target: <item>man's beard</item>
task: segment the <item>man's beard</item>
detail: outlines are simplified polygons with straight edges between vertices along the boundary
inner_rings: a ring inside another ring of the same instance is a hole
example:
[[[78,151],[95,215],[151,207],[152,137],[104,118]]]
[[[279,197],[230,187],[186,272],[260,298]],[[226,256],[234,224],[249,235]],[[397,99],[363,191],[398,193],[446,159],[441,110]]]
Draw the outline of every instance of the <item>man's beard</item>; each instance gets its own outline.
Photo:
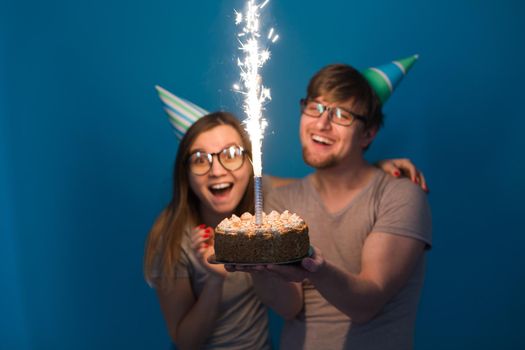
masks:
[[[321,160],[318,160],[314,158],[310,152],[309,154],[305,146],[304,148],[303,146],[302,151],[303,161],[308,165],[314,168],[319,169],[328,169],[333,167],[338,164],[337,158],[333,155],[330,156],[325,159]]]

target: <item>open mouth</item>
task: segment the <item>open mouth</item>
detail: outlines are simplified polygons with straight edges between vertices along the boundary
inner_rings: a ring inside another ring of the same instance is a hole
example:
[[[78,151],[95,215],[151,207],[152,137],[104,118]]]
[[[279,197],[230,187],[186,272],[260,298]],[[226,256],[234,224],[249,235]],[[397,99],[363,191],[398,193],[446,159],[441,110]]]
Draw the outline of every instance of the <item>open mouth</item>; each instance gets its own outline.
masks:
[[[325,145],[332,145],[334,142],[331,140],[327,138],[314,134],[312,134],[312,139],[315,143]]]
[[[216,196],[221,196],[225,195],[229,193],[233,187],[233,183],[228,182],[226,183],[222,183],[214,184],[208,187],[211,193]]]

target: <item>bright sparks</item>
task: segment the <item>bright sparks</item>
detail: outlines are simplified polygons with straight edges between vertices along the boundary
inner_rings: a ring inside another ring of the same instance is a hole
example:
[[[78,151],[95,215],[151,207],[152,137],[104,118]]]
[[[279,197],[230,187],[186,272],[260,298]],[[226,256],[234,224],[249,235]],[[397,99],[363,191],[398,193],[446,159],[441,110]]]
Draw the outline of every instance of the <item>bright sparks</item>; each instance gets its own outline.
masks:
[[[234,89],[244,95],[244,102],[243,107],[247,118],[245,121],[246,129],[250,136],[252,147],[252,159],[255,177],[262,177],[262,141],[267,124],[267,122],[263,115],[264,103],[271,99],[270,90],[262,85],[262,79],[259,70],[270,57],[270,53],[268,49],[262,48],[260,42],[261,36],[259,31],[260,23],[260,16],[259,11],[268,4],[269,0],[266,0],[257,6],[254,0],[248,0],[244,14],[235,11],[235,21],[236,25],[244,25],[238,35],[240,49],[243,53],[243,58],[238,58],[237,63],[240,69],[240,83],[234,85]],[[274,32],[274,28],[271,28],[267,37],[267,41],[274,42],[279,38]]]

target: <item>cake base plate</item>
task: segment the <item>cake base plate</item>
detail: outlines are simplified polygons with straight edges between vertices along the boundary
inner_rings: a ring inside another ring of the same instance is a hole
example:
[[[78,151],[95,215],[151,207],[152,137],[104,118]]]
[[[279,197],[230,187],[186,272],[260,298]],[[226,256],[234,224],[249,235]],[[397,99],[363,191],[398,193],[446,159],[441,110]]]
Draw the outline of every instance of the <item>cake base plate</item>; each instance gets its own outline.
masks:
[[[264,263],[242,263],[230,262],[220,261],[216,260],[215,256],[214,254],[207,258],[209,264],[225,264],[243,266],[251,266],[264,265],[273,264],[280,265],[291,264],[299,262],[305,258],[310,257],[313,255],[313,247],[311,246],[310,245],[309,250],[307,255],[300,258],[282,262]]]

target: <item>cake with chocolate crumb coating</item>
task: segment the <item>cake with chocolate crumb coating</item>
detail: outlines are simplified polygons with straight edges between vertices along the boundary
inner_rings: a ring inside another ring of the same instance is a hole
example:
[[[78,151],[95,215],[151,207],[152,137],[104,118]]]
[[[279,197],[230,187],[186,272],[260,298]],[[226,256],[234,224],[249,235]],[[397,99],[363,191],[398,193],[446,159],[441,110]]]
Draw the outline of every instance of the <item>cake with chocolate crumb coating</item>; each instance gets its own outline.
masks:
[[[244,213],[239,217],[235,215],[225,219],[216,227],[214,240],[215,256],[216,261],[228,263],[280,263],[297,260],[307,256],[310,246],[307,225],[302,218],[287,211],[280,213],[273,211],[267,215],[263,213],[261,225],[256,225],[254,216],[249,213]]]

